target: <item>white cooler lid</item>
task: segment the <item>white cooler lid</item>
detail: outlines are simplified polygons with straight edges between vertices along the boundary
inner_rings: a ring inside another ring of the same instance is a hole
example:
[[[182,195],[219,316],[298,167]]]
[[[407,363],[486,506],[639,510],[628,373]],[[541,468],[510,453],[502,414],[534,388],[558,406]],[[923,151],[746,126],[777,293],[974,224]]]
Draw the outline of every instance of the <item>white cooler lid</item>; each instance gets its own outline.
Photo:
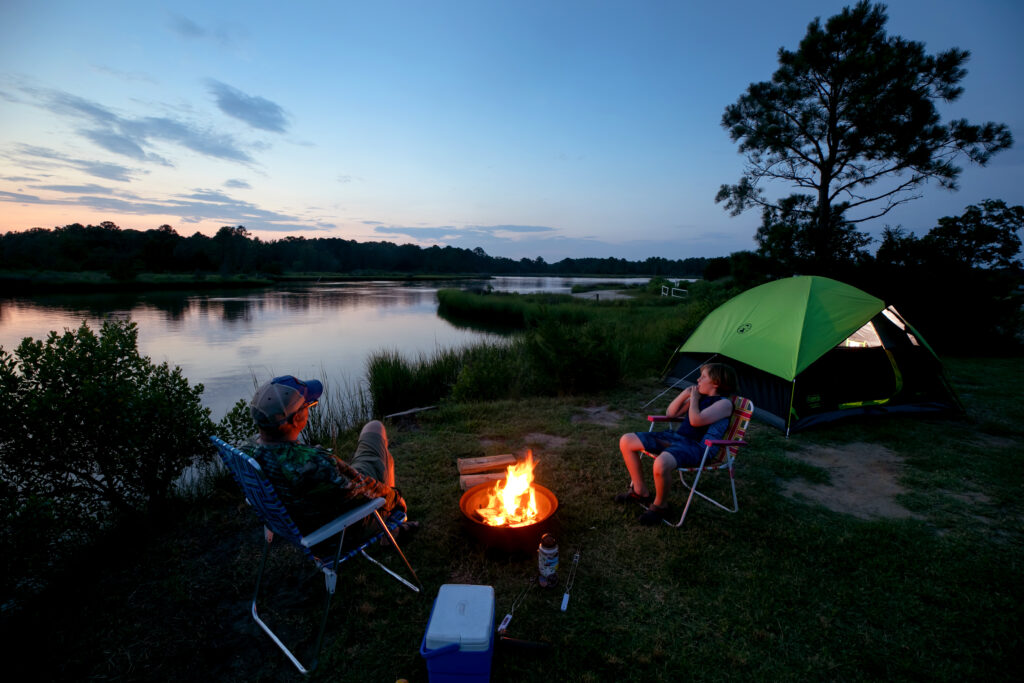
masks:
[[[461,651],[484,651],[490,647],[492,633],[494,626],[494,590],[492,586],[453,584],[443,584],[439,590],[425,636],[425,646],[431,650],[455,643],[460,644]]]

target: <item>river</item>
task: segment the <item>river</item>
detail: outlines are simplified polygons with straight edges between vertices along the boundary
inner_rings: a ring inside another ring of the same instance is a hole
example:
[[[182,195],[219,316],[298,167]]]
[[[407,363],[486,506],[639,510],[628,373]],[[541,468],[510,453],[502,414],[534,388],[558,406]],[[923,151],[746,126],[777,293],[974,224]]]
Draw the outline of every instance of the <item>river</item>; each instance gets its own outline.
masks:
[[[203,401],[217,421],[240,399],[251,397],[255,384],[281,374],[320,379],[346,387],[365,379],[365,361],[374,351],[394,349],[408,358],[498,338],[492,333],[458,327],[437,315],[437,289],[492,287],[495,291],[568,293],[574,284],[602,282],[591,278],[535,277],[499,277],[486,280],[411,282],[326,282],[251,290],[162,292],[75,295],[67,294],[30,297],[0,297],[0,346],[11,352],[25,336],[43,340],[49,332],[77,328],[84,321],[96,331],[105,319],[130,319],[138,324],[140,352],[156,362],[180,367],[191,384],[204,384]],[[607,283],[643,283],[648,278],[608,278]]]

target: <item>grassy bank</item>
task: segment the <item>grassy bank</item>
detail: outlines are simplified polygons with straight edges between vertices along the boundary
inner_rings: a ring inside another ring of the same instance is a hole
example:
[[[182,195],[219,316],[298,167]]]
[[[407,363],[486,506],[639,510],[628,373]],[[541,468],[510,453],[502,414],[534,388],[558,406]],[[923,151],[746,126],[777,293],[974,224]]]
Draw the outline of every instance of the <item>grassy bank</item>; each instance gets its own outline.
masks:
[[[755,423],[737,475],[741,511],[734,516],[698,503],[683,529],[638,527],[633,509],[610,502],[627,481],[616,446],[620,432],[643,428],[644,404],[662,389],[652,379],[636,380],[615,391],[559,398],[453,403],[388,426],[401,488],[423,528],[403,545],[426,586],[426,595],[415,597],[366,563],[350,563],[342,573],[319,678],[334,681],[426,681],[426,666],[417,652],[437,589],[444,582],[494,585],[499,620],[536,572],[536,558],[490,552],[467,535],[458,508],[456,458],[533,450],[540,462],[536,479],[559,496],[558,529],[563,564],[581,546],[581,561],[567,612],[559,611],[562,590],[533,589],[516,609],[508,634],[552,644],[548,652],[496,650],[493,681],[718,680],[1011,680],[1017,677],[1024,597],[1020,574],[1024,551],[1021,451],[1024,446],[1024,364],[1016,359],[949,359],[949,369],[969,412],[962,418],[910,417],[835,424],[787,438]],[[178,517],[110,543],[76,565],[73,575],[15,621],[3,622],[8,652],[48,652],[40,662],[13,664],[18,679],[227,680],[298,680],[291,667],[249,618],[248,604],[262,531],[229,482],[221,481],[212,494],[181,509]],[[270,570],[285,593],[269,612],[290,636],[310,644],[323,586],[296,558],[284,553]],[[843,474],[843,463],[881,462],[872,478],[853,484]],[[339,451],[352,452],[354,433],[340,435]],[[671,500],[676,512],[684,498],[677,486]],[[885,506],[867,494],[884,492]]]

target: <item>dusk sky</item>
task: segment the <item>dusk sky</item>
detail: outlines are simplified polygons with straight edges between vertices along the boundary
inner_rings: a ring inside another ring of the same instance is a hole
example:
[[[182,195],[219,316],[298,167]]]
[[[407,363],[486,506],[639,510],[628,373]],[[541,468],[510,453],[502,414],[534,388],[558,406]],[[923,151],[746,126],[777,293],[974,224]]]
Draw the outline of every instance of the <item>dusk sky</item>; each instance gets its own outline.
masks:
[[[753,82],[771,78],[780,46],[795,50],[810,21],[831,16],[853,2],[823,0],[735,1],[389,0],[285,3],[2,0],[0,4],[0,232],[112,220],[123,228],[146,230],[168,223],[182,236],[240,224],[263,240],[295,235],[477,248],[509,258],[621,257],[631,260],[721,256],[753,247],[759,212],[732,217],[713,199],[720,185],[739,180],[744,160],[720,123],[722,113]],[[983,168],[964,165],[958,193],[929,185],[921,198],[861,227],[877,237],[885,225],[898,225],[922,235],[940,219],[988,198],[1024,205],[1024,3],[1019,0],[892,0],[888,33],[923,42],[932,54],[954,47],[970,50],[964,96],[941,109],[943,117],[1006,123],[1017,142]],[[789,186],[771,186],[772,194],[790,194]]]

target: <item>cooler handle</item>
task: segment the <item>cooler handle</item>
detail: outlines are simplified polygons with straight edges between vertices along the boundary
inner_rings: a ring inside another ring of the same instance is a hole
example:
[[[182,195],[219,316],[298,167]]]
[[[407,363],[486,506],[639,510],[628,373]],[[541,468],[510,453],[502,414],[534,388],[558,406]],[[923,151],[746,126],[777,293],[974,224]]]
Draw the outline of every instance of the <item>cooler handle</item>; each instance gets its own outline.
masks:
[[[453,652],[457,652],[460,648],[460,643],[452,643],[433,650],[427,650],[424,637],[424,640],[421,644],[420,654],[426,659],[428,659]]]

